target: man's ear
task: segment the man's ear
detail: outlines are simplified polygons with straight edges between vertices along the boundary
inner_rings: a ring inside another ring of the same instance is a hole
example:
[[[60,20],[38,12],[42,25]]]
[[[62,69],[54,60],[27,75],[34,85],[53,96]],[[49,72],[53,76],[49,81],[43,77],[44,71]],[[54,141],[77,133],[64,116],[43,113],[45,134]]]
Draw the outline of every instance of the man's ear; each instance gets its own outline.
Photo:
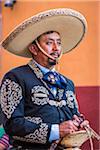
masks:
[[[29,45],[28,50],[29,48],[29,50],[33,55],[37,55],[37,49],[36,45],[33,44]]]

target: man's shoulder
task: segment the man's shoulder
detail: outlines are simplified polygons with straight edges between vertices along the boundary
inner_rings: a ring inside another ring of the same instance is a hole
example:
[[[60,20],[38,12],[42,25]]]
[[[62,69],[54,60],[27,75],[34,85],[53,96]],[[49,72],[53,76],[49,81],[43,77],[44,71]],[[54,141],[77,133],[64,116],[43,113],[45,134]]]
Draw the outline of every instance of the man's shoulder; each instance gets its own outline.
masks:
[[[64,79],[66,80],[67,84],[67,86],[71,88],[72,89],[74,89],[74,82],[69,78],[61,74]]]
[[[11,73],[15,73],[22,72],[28,70],[29,66],[28,68],[28,65],[24,65],[20,66],[13,68],[7,72],[7,74]]]
[[[21,66],[20,66],[13,68],[7,72],[6,73],[4,76],[4,78],[17,76],[17,77],[20,76],[21,78],[21,76],[26,74],[27,71],[28,73],[29,67],[28,65],[23,65]]]
[[[72,80],[72,79],[69,78],[61,74],[60,75],[70,84],[74,84]]]

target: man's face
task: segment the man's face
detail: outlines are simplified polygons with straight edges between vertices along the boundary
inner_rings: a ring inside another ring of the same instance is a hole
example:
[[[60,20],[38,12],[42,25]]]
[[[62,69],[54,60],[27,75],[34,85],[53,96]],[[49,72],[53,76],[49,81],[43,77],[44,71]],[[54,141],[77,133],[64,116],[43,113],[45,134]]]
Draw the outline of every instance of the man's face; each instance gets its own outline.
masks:
[[[54,58],[55,58],[55,60],[53,60],[49,58],[40,51],[40,50],[37,52],[36,61],[42,65],[48,68],[50,67],[48,66],[52,66],[56,65],[56,60],[57,58],[58,59],[61,53],[61,40],[60,35],[56,32],[51,32],[53,33],[45,34],[41,35],[38,39],[39,44],[43,50]]]

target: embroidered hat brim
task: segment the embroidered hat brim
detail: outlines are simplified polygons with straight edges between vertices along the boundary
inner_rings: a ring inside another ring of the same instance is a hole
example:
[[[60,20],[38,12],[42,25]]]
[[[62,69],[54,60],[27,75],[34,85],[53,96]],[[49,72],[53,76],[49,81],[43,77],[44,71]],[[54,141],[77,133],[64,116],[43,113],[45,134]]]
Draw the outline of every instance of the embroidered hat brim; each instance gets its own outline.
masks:
[[[2,46],[7,50],[16,55],[22,56],[25,57],[31,57],[31,55],[28,49],[28,45],[34,41],[37,37],[46,32],[51,31],[56,31],[60,33],[62,43],[62,47],[63,53],[69,52],[71,50],[77,46],[83,38],[86,32],[87,28],[87,24],[86,20],[82,14],[74,10],[65,8],[60,8],[56,9],[52,9],[47,11],[42,12],[27,19],[15,28],[1,43]]]

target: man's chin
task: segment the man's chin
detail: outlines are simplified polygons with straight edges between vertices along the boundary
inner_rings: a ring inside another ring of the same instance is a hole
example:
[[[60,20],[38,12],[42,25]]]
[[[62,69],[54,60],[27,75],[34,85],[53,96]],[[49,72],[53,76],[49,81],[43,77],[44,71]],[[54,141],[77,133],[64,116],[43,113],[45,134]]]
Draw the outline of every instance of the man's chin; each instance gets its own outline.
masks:
[[[57,60],[55,59],[56,60],[49,59],[49,64],[52,66],[57,64]]]

